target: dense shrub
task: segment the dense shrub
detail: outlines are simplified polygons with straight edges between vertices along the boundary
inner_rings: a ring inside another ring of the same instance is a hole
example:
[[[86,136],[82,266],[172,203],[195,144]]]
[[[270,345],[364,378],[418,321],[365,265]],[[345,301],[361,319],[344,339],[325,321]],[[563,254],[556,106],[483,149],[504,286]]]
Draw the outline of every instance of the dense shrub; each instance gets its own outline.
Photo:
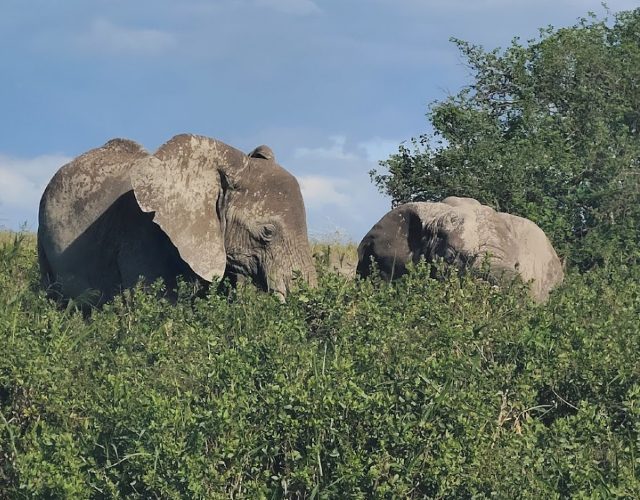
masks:
[[[247,287],[228,297],[215,295],[193,302],[188,293],[174,306],[136,289],[85,320],[71,307],[61,311],[38,290],[35,251],[17,241],[3,246],[0,256],[0,498],[77,499],[136,498],[315,498],[319,499],[412,498],[482,499],[637,498],[640,494],[638,475],[640,403],[638,312],[640,308],[640,269],[633,267],[571,275],[545,306],[534,306],[518,288],[500,291],[482,282],[450,276],[441,281],[429,280],[429,270],[422,265],[394,285],[374,281],[348,280],[335,274],[321,274],[318,289],[299,288],[285,304]]]

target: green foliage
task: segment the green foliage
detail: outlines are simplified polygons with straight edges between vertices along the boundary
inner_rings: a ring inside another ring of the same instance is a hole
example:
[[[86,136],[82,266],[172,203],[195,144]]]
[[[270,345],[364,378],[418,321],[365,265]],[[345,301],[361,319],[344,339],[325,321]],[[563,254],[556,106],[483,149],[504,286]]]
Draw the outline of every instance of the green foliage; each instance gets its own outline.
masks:
[[[248,286],[227,297],[213,295],[193,301],[186,287],[175,306],[137,288],[85,320],[71,308],[60,310],[39,291],[35,250],[18,239],[0,249],[0,498],[59,499],[177,498],[404,499],[408,498],[457,499],[637,498],[640,494],[640,381],[638,317],[640,306],[640,268],[624,266],[571,275],[545,306],[534,306],[518,286],[502,291],[484,282],[451,273],[438,282],[429,278],[429,267],[419,266],[392,286],[377,280],[349,280],[335,273],[320,272],[318,289],[295,289],[285,304]]]
[[[506,50],[486,51],[481,47],[454,39],[475,81],[456,95],[432,104],[428,115],[435,132],[413,140],[413,150],[401,144],[399,152],[380,164],[388,169],[388,174],[371,173],[374,183],[397,204],[413,201],[437,201],[451,195],[472,197],[499,210],[529,218],[542,227],[561,255],[582,269],[609,262],[635,262],[639,260],[640,226],[640,9],[614,14],[612,24],[592,15],[569,28],[540,30],[540,40],[531,40],[524,46],[517,37]]]

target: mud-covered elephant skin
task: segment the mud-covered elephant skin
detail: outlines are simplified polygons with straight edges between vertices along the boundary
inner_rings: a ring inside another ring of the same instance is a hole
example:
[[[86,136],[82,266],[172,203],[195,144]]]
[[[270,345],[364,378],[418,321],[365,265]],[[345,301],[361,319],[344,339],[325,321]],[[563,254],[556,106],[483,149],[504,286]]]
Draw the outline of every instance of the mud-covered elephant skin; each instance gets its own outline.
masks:
[[[125,288],[133,287],[142,276],[146,284],[162,278],[170,289],[176,286],[178,276],[208,284],[216,277],[248,278],[259,287],[285,297],[296,270],[312,285],[316,285],[316,275],[307,233],[305,208],[298,183],[292,175],[276,163],[273,153],[267,146],[260,146],[248,155],[217,140],[184,133],[173,138],[151,155],[135,142],[125,139],[115,139],[74,159],[55,174],[43,194],[39,209],[38,250],[42,282],[45,287],[55,287],[65,298],[76,298],[89,289],[100,292],[93,304],[100,305]]]
[[[422,257],[428,262],[434,262],[439,258],[460,269],[480,267],[487,259],[490,265],[491,277],[499,281],[514,278],[518,273],[524,281],[534,280],[530,291],[537,302],[546,302],[551,288],[562,282],[564,275],[561,263],[552,245],[542,230],[530,220],[505,213],[498,212],[472,198],[449,197],[440,202],[415,202],[402,205],[388,212],[365,236],[358,248],[359,259],[357,273],[364,278],[371,273],[371,261],[375,262],[383,279],[388,280],[397,278],[406,273],[406,265],[410,262],[417,263]]]

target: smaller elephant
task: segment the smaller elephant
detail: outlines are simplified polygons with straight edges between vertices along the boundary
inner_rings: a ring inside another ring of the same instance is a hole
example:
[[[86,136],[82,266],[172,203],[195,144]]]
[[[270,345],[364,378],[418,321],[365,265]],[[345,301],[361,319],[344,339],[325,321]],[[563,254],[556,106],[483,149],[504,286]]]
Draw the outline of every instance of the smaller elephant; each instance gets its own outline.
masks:
[[[553,247],[543,231],[534,222],[521,217],[499,212],[470,198],[449,197],[440,202],[415,202],[402,205],[388,212],[364,237],[358,248],[358,276],[367,277],[371,272],[371,261],[376,263],[382,278],[388,281],[399,277],[407,272],[406,267],[409,262],[417,263],[422,257],[428,262],[433,262],[440,258],[459,269],[479,268],[487,258],[491,266],[491,279],[498,281],[521,276],[524,281],[534,280],[530,291],[538,303],[545,303],[551,289],[562,282],[564,275],[562,265]]]

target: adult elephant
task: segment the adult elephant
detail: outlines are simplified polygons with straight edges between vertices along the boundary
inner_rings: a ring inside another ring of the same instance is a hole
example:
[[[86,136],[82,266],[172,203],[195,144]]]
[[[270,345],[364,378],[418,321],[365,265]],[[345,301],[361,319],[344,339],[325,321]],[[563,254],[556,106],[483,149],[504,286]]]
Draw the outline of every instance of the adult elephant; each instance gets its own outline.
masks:
[[[99,305],[109,300],[122,289],[134,286],[141,276],[149,283],[162,278],[170,289],[176,286],[177,276],[207,284],[217,277],[247,277],[259,287],[285,297],[296,270],[313,286],[316,282],[315,269],[307,234],[305,209],[299,185],[295,178],[275,162],[273,151],[262,145],[247,155],[217,140],[195,135],[177,135],[151,155],[135,142],[125,139],[115,139],[74,159],[55,174],[43,194],[39,208],[38,253],[43,286],[56,286],[65,298],[76,298],[89,289],[100,292],[93,304]]]
[[[518,273],[524,281],[534,280],[531,291],[536,301],[545,303],[551,289],[562,281],[564,275],[561,262],[547,237],[537,225],[528,219],[496,211],[472,198],[449,197],[440,202],[415,202],[402,205],[388,212],[367,234],[359,245],[357,274],[364,277],[370,274],[372,260],[377,264],[381,277],[387,281],[406,274],[406,265],[410,262],[417,262],[424,257],[427,262],[433,262],[439,258],[460,269],[480,267],[487,258],[491,266],[491,278],[500,281],[514,278]]]

